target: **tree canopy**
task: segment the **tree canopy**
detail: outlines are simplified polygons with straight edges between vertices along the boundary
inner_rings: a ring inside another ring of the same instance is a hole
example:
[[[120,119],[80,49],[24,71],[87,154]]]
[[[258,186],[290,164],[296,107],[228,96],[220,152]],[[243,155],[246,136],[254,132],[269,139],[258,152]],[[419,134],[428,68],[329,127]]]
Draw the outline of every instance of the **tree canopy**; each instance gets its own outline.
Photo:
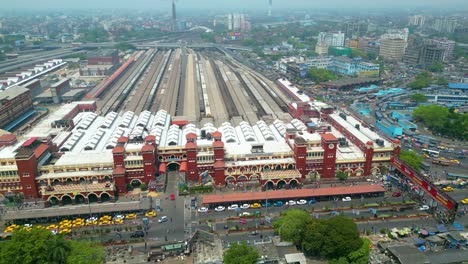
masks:
[[[229,249],[224,253],[223,257],[224,263],[229,264],[252,264],[256,263],[258,258],[259,258],[259,254],[256,249],[248,245],[244,242],[240,244],[234,243],[233,243]]]
[[[444,66],[442,62],[437,62],[433,64],[428,66],[427,69],[431,72],[442,72],[444,70]]]
[[[273,226],[276,232],[280,235],[283,240],[292,242],[299,246],[302,241],[305,227],[313,221],[308,212],[298,209],[290,209],[282,213],[280,218],[273,222]]]
[[[417,171],[419,171],[421,167],[421,163],[423,162],[424,158],[413,151],[401,150],[399,158],[408,165],[408,166]]]
[[[458,113],[453,109],[449,109],[445,107],[437,105],[426,105],[424,106],[420,106],[413,111],[413,116],[416,121],[420,121],[431,130],[435,133],[446,136],[462,140],[468,140],[468,114],[462,114]]]
[[[359,232],[356,225],[352,219],[340,216],[336,216],[329,219],[322,219],[316,220],[305,228],[302,245],[303,249],[306,254],[324,257],[328,259],[338,259],[346,256],[352,252],[357,250],[362,246],[363,242],[359,236]]]
[[[314,81],[314,82],[319,83],[324,82],[335,79],[335,77],[332,73],[325,69],[311,68],[310,68],[307,73],[307,77]]]
[[[367,264],[368,262],[369,257],[370,253],[370,247],[371,241],[366,238],[362,238],[363,243],[361,247],[357,250],[350,253],[346,256],[338,259],[334,259],[328,262],[331,264]]]
[[[432,82],[432,78],[429,72],[423,72],[417,75],[416,76],[414,81],[408,84],[410,88],[417,89],[421,89],[429,86]]]
[[[348,173],[347,175],[344,171],[340,170],[337,170],[336,174],[336,178],[337,178],[341,181],[343,181],[347,179],[348,177]]]
[[[48,230],[41,228],[32,228],[31,230],[21,229],[14,232],[11,240],[2,242],[2,246],[0,249],[0,264],[63,264],[67,263],[80,264],[95,264],[102,263],[104,252],[102,248],[89,242],[68,241],[61,235],[54,235]]]
[[[427,102],[427,98],[424,94],[420,93],[414,93],[416,94],[412,94],[410,98],[411,101],[419,103]]]

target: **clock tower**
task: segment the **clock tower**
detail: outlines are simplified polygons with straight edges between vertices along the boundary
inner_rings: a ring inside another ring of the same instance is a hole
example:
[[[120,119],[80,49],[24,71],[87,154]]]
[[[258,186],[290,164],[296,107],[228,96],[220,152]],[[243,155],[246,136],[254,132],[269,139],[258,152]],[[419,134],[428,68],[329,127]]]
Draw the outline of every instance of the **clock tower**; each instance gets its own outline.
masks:
[[[335,176],[336,153],[336,152],[338,145],[338,141],[336,137],[334,135],[330,134],[321,134],[321,143],[323,150],[324,148],[323,163],[323,168],[322,177],[325,178],[334,178]]]

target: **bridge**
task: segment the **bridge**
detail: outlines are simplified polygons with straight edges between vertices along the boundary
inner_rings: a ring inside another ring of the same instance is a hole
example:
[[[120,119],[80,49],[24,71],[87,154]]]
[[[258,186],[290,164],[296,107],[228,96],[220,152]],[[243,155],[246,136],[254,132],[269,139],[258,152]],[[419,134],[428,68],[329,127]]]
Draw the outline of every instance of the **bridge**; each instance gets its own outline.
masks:
[[[191,28],[190,27],[189,31],[204,30],[206,32],[213,32],[213,30],[207,27],[203,26],[196,26]]]

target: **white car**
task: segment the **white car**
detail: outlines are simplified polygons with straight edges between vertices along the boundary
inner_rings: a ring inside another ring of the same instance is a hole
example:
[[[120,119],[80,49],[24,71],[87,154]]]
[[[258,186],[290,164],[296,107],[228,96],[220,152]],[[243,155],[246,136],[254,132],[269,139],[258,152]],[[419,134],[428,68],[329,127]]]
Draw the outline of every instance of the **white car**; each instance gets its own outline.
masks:
[[[429,210],[429,206],[427,205],[423,205],[417,210],[424,211]]]
[[[298,201],[297,202],[298,205],[303,205],[307,203],[307,201],[303,199],[302,199]]]
[[[248,212],[243,212],[238,215],[240,216],[248,216],[252,215]]]
[[[343,202],[348,202],[352,200],[351,197],[345,197],[343,198],[342,199]]]
[[[208,208],[204,207],[200,207],[197,211],[200,213],[207,213],[208,212]]]
[[[125,218],[125,216],[123,215],[117,215],[113,218],[117,219],[122,220],[126,219]]]
[[[241,204],[241,209],[249,209],[250,208],[250,204],[243,204],[242,206]]]
[[[223,206],[219,206],[215,208],[216,213],[217,212],[221,212],[225,210],[225,207]]]
[[[292,206],[296,205],[296,201],[292,200],[291,200],[287,202],[286,201],[286,205]]]
[[[28,227],[32,227],[34,225],[30,224],[26,224],[23,226]]]
[[[233,204],[233,205],[228,206],[228,210],[238,210],[239,208],[240,207],[236,204]]]
[[[159,220],[158,218],[158,223],[163,223],[167,221],[168,221],[168,220],[167,216],[162,216],[162,218],[161,216]]]

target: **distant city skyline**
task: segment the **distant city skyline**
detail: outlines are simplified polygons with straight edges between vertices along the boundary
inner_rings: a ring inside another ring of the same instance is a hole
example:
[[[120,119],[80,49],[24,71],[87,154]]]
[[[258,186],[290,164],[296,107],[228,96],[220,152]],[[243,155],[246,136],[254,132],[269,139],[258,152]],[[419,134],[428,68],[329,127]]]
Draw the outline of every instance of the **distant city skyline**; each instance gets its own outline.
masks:
[[[373,0],[295,0],[291,1],[285,0],[273,0],[273,9],[278,8],[314,8],[338,8],[374,8],[383,7],[408,8],[422,6],[429,8],[432,7],[437,7],[446,9],[457,8],[461,9],[468,8],[468,1],[464,0],[449,0],[445,1],[435,0],[381,0],[377,1]],[[119,8],[164,10],[169,9],[173,0],[141,0],[125,1],[119,0],[115,1],[107,0],[102,0],[98,1],[92,0],[71,1],[49,0],[36,1],[34,0],[18,0],[14,1],[7,1],[2,4],[2,9],[45,9],[78,8],[82,9],[91,8]],[[268,8],[268,0],[203,0],[177,0],[177,4],[180,8],[213,9],[231,8],[248,9],[255,9]]]

